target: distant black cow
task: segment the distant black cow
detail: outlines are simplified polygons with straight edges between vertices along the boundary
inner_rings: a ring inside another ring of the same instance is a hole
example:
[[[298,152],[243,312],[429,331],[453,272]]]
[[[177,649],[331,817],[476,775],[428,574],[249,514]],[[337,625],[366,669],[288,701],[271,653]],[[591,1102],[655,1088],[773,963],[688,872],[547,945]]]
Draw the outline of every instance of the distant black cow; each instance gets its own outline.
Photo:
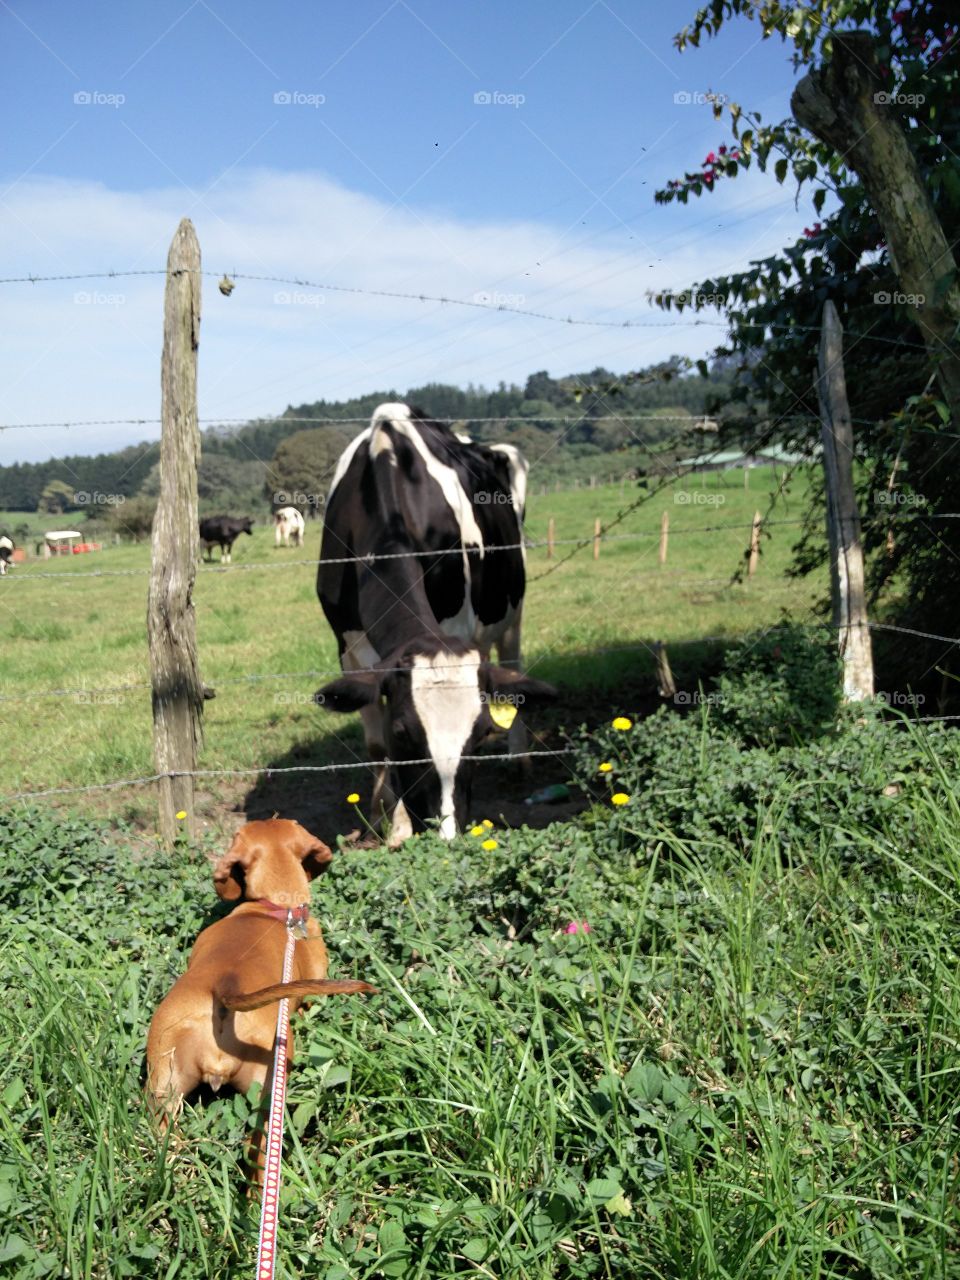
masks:
[[[0,536],[0,576],[4,576],[8,568],[13,566],[12,556],[15,549],[14,541],[6,534]]]
[[[515,707],[556,694],[553,688],[521,674],[520,627],[525,580],[522,523],[527,464],[515,448],[478,446],[402,404],[385,404],[374,412],[372,425],[350,444],[338,462],[326,506],[317,588],[322,608],[336,635],[344,675],[318,692],[318,702],[335,711],[361,710],[370,758],[395,761],[388,779],[383,768],[375,781],[373,804],[393,813],[392,845],[437,819],[441,836],[451,838],[467,819],[472,767],[466,759],[494,728],[498,700]],[[510,730],[511,750],[523,743],[523,726],[519,715]],[[397,556],[367,563],[341,562],[344,557]],[[502,667],[488,661],[495,644]]]
[[[232,545],[241,532],[252,536],[253,526],[252,518],[248,517],[239,518],[226,516],[217,516],[200,519],[199,530],[202,549],[208,554],[208,559],[212,561],[212,547],[219,544],[221,551],[221,563],[230,563]]]

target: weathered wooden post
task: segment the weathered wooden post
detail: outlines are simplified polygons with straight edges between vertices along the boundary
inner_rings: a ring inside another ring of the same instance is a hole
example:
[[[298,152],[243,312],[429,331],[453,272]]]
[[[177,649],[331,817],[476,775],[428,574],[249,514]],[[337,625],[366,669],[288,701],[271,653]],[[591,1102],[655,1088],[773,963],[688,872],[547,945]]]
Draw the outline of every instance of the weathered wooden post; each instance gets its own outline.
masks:
[[[756,511],[753,519],[748,564],[748,577],[752,578],[755,574],[759,559],[760,549],[760,540],[762,521],[761,513]]]
[[[822,441],[826,486],[827,530],[830,548],[830,562],[834,625],[838,630],[839,649],[843,665],[843,692],[845,701],[861,701],[874,695],[874,682],[871,641],[866,610],[860,519],[856,503],[853,478],[853,434],[843,366],[842,329],[835,305],[828,299],[823,309],[818,371],[818,392],[822,425]]]
[[[669,528],[669,514],[667,510],[664,510],[661,517],[661,524],[659,546],[659,563],[661,566],[665,564],[667,559]]]
[[[548,521],[547,542],[547,559],[553,559],[554,555],[555,533],[555,519],[551,516]]]
[[[201,304],[200,250],[194,226],[183,218],[172,241],[168,257],[164,307],[164,335],[161,374],[161,410],[160,493],[153,525],[147,624],[151,673],[155,767],[158,775],[194,770],[200,741],[203,699],[195,635],[195,616],[192,597],[197,565],[198,527],[197,472],[200,450],[197,404],[197,357]],[[166,777],[159,782],[159,817],[161,838],[169,844],[180,830],[193,833],[194,789],[192,776]],[[176,819],[178,811],[186,814],[181,822]]]
[[[656,661],[658,688],[660,696],[664,698],[673,698],[677,692],[665,645],[659,640],[655,643],[654,652]]]
[[[596,518],[594,524],[593,553],[594,562],[598,560],[600,555],[600,550],[602,523],[600,518]]]

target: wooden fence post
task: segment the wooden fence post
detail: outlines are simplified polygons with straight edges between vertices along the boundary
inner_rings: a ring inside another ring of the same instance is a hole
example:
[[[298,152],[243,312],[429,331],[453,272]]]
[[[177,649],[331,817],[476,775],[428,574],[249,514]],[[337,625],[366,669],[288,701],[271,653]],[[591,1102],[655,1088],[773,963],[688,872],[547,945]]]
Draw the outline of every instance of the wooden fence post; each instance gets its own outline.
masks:
[[[553,517],[550,517],[548,522],[547,541],[547,558],[552,560],[554,556],[555,530],[555,521]]]
[[[602,523],[600,518],[596,518],[594,524],[593,557],[595,561],[599,559],[600,553],[600,548]]]
[[[748,565],[748,577],[752,578],[755,574],[758,563],[760,551],[760,537],[762,521],[761,513],[756,511],[753,519],[752,526]]]
[[[853,434],[843,366],[842,329],[835,305],[828,299],[823,308],[818,370],[818,392],[822,425],[822,441],[826,486],[827,530],[829,541],[834,626],[838,628],[838,643],[843,666],[843,693],[845,701],[858,702],[874,695],[872,648],[866,609],[860,518],[856,503],[853,479]]]
[[[659,563],[661,566],[665,564],[667,559],[669,527],[669,514],[667,510],[664,510],[661,517],[661,525],[659,545]]]
[[[201,737],[203,689],[200,677],[192,596],[197,567],[198,539],[197,472],[200,450],[197,404],[197,358],[201,303],[200,248],[191,220],[183,218],[172,241],[168,257],[164,307],[164,335],[161,375],[161,408],[160,493],[153,525],[147,622],[152,692],[154,757],[157,774],[194,770]],[[194,779],[190,777],[163,777],[159,784],[160,837],[168,844],[183,830],[192,835],[194,812]],[[187,817],[178,823],[176,814],[182,811]]]
[[[665,645],[659,640],[655,643],[654,652],[656,661],[658,688],[660,696],[664,698],[673,698],[677,692]]]

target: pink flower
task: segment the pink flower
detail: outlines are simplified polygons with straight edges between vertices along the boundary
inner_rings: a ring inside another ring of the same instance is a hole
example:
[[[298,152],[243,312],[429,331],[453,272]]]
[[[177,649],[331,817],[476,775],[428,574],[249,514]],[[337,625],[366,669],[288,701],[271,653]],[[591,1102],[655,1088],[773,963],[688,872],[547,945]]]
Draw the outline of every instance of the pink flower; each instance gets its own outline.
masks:
[[[716,163],[717,158],[715,153],[712,150],[706,157],[704,163],[708,165],[712,165]]]
[[[591,932],[591,927],[587,921],[570,921],[564,931],[567,935],[576,934],[580,932],[587,933]]]

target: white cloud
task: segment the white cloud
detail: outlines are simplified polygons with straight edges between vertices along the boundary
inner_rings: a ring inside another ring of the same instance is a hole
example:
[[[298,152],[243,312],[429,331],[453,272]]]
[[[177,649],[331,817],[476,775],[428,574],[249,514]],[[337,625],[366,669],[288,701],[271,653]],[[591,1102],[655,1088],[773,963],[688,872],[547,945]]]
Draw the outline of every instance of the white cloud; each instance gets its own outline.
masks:
[[[222,297],[213,279],[205,279],[200,353],[201,417],[245,418],[275,413],[292,403],[439,381],[497,384],[545,367],[555,374],[602,365],[619,371],[640,367],[676,352],[699,357],[719,341],[722,329],[675,324],[646,303],[646,290],[682,286],[772,252],[797,233],[804,222],[785,192],[757,174],[744,175],[696,203],[651,210],[626,227],[601,210],[602,233],[574,218],[570,226],[529,221],[475,222],[354,192],[320,174],[255,170],[231,173],[200,199],[175,188],[130,194],[85,181],[30,178],[14,186],[0,204],[0,276],[162,268],[178,219],[188,214],[198,227],[205,269],[468,299],[483,295],[531,310],[598,320],[642,319],[653,327],[632,329],[576,327],[505,313],[240,279],[231,298]],[[159,275],[2,286],[0,298],[6,337],[0,356],[0,422],[158,417],[163,276]],[[3,432],[3,461],[112,448],[156,435],[157,428],[117,426],[73,430]]]

